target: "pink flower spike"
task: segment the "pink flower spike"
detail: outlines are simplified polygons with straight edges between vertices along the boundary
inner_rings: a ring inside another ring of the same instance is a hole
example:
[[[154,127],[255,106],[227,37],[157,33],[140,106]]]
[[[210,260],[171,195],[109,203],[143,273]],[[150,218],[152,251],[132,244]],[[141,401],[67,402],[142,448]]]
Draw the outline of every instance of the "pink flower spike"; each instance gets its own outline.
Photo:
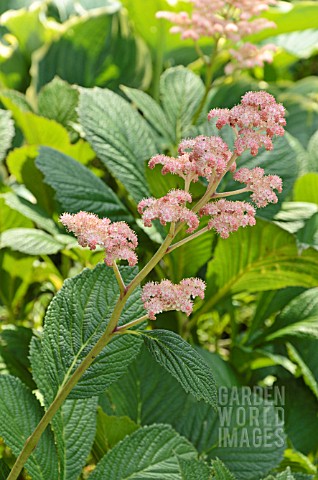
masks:
[[[208,226],[209,229],[215,229],[223,239],[228,238],[230,233],[238,230],[239,227],[244,227],[248,225],[252,226],[256,224],[255,217],[255,209],[249,203],[240,201],[230,201],[222,199],[221,200],[211,203],[206,204],[199,212],[200,216],[207,215],[211,216]]]
[[[77,238],[80,245],[84,247],[88,246],[92,251],[98,245],[105,249],[105,261],[106,265],[111,266],[116,259],[127,260],[130,266],[135,266],[138,260],[134,251],[139,243],[136,235],[130,227],[124,222],[117,222],[111,223],[110,219],[106,218],[100,219],[94,214],[80,211],[78,214],[71,214],[65,213],[60,216],[61,223],[70,231],[74,233]]]
[[[159,283],[157,282],[149,282],[143,287],[141,298],[151,320],[156,320],[156,315],[165,311],[176,310],[184,312],[188,316],[192,313],[193,305],[192,299],[198,296],[202,299],[204,298],[204,292],[206,285],[204,281],[198,278],[188,278],[183,280],[178,284],[174,284],[168,280],[164,280]]]
[[[148,198],[141,201],[138,205],[138,212],[142,215],[142,219],[145,226],[148,227],[152,226],[152,221],[158,218],[162,226],[169,222],[185,222],[189,227],[187,231],[189,233],[193,232],[199,225],[199,220],[196,214],[190,210],[184,205],[188,202],[191,203],[192,199],[190,194],[183,190],[172,190],[166,195],[158,199],[152,198]]]
[[[276,175],[264,175],[264,171],[261,167],[257,167],[251,170],[244,168],[239,170],[234,174],[233,178],[241,183],[245,183],[248,189],[253,192],[251,198],[257,207],[261,208],[266,206],[270,203],[277,203],[278,199],[276,195],[273,190],[276,189],[280,193],[282,190],[282,181],[280,177]]]

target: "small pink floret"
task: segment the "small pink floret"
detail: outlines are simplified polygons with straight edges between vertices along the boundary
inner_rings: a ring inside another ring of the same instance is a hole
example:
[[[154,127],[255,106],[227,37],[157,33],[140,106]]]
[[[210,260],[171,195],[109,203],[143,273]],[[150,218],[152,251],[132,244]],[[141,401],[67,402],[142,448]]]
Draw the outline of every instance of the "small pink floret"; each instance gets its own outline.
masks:
[[[146,309],[151,320],[156,320],[156,315],[165,311],[176,310],[184,312],[188,316],[192,313],[193,305],[192,299],[198,296],[203,299],[206,286],[205,282],[198,278],[188,278],[183,280],[178,284],[174,284],[168,280],[164,280],[159,283],[157,282],[149,282],[142,288],[142,300]]]
[[[239,182],[246,184],[247,188],[253,192],[251,198],[258,208],[267,206],[270,203],[277,203],[278,199],[276,195],[273,190],[276,189],[279,193],[282,192],[282,181],[280,177],[276,175],[264,175],[264,171],[261,167],[257,167],[251,170],[247,168],[243,168],[237,171],[234,175],[234,179]]]
[[[245,227],[249,225],[252,226],[256,224],[255,217],[255,210],[253,206],[246,202],[238,201],[230,201],[222,199],[218,201],[206,204],[200,211],[200,216],[207,215],[212,217],[208,223],[208,228],[216,230],[219,235],[223,238],[228,238],[231,232],[237,231],[239,227]]]
[[[105,249],[105,262],[108,266],[112,266],[114,260],[127,260],[130,266],[135,266],[138,260],[134,251],[138,244],[138,240],[136,235],[130,227],[124,222],[117,222],[111,223],[110,219],[106,218],[101,219],[94,214],[81,211],[76,214],[63,213],[60,217],[60,221],[69,231],[74,233],[78,240],[78,243],[83,247],[88,246],[92,251],[98,245]]]
[[[191,203],[192,199],[191,195],[183,190],[172,190],[166,195],[158,199],[152,198],[147,198],[141,201],[138,205],[138,211],[142,216],[143,223],[147,227],[151,227],[153,220],[158,219],[162,225],[172,222],[185,222],[189,227],[187,231],[189,233],[193,232],[199,225],[199,220],[196,214],[186,207],[186,202]]]

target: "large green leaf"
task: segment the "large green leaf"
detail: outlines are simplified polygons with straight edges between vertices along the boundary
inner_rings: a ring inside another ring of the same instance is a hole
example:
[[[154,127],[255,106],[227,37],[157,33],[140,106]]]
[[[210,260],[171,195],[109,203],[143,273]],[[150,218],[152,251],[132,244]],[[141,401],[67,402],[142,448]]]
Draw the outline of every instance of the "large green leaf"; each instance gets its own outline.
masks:
[[[199,354],[185,341],[178,335],[171,331],[158,329],[148,332],[143,332],[143,336],[146,346],[157,362],[176,378],[187,393],[191,393],[197,400],[203,400],[214,407],[216,406],[216,386],[212,371]]]
[[[33,223],[19,212],[7,205],[5,199],[7,195],[12,195],[9,193],[5,194],[0,194],[0,208],[1,212],[0,221],[0,233],[6,230],[13,228],[29,228],[33,226]]]
[[[171,135],[174,140],[176,146],[181,139],[188,135],[192,124],[193,118],[197,111],[204,94],[204,85],[200,78],[195,74],[189,70],[183,67],[177,67],[175,68],[167,69],[160,78],[160,93],[163,108],[169,122],[169,131],[171,128]]]
[[[50,81],[57,75],[71,84],[75,84],[87,87],[100,86],[115,89],[122,83],[134,87],[148,88],[151,77],[151,62],[149,50],[145,43],[137,36],[133,34],[125,12],[119,12],[120,2],[113,2],[111,6],[90,12],[86,12],[79,17],[72,19],[65,24],[60,36],[50,44],[48,48],[41,51],[34,60],[33,66],[34,78],[37,90]]]
[[[0,235],[0,248],[10,247],[12,250],[31,255],[47,255],[54,254],[63,249],[64,245],[59,241],[50,235],[41,230],[24,228],[16,228],[14,229],[7,230]]]
[[[14,130],[14,126],[13,122],[11,118],[11,113],[8,111],[0,110],[0,163],[4,159],[6,152],[11,145],[12,140],[14,136],[15,131]]]
[[[20,196],[10,192],[3,195],[5,202],[10,208],[23,215],[27,218],[31,220],[39,227],[54,235],[58,234],[59,231],[55,223],[49,215],[42,209],[37,205]]]
[[[272,326],[266,329],[266,335],[265,339],[269,341],[283,337],[294,336],[305,337],[310,336],[318,338],[318,288],[312,288],[299,295],[287,305],[276,319]]]
[[[3,375],[0,376],[0,434],[16,456],[20,453],[25,442],[39,423],[44,413],[38,401],[28,388],[23,385],[21,381],[14,377]],[[39,442],[36,448],[30,456],[26,463],[26,468],[28,472],[34,480],[58,480],[57,457],[52,432],[47,428]]]
[[[67,399],[59,410],[55,415],[52,422],[53,431],[58,452],[59,470],[60,473],[59,480],[77,480],[90,452],[95,434],[96,426],[96,418],[97,398],[94,397],[86,399],[76,399],[78,400]],[[35,380],[40,391],[43,396],[46,407],[50,405],[53,400],[54,392],[47,372],[43,367],[43,358],[41,347],[40,340],[34,337],[31,343],[30,356],[33,373]]]
[[[273,224],[258,220],[256,227],[240,229],[225,240],[220,239],[216,248],[214,258],[208,265],[207,276],[207,289],[205,293],[205,304],[200,308],[200,313],[207,311],[219,301],[232,293],[237,293],[245,290],[254,292],[279,289],[291,286],[312,287],[317,285],[318,273],[318,255],[314,250],[308,249],[300,255],[297,249],[295,238],[289,233]]]
[[[304,360],[301,355],[292,344],[288,343],[286,345],[289,357],[298,365],[299,371],[306,385],[308,386],[318,400],[318,383],[315,378],[313,373],[308,366]]]
[[[9,309],[12,320],[14,317],[14,311],[22,302],[28,288],[33,279],[34,270],[33,269],[34,258],[6,249],[0,250],[0,259],[1,277],[0,288],[1,302]]]
[[[278,418],[276,409],[271,403],[256,395],[247,386],[241,390],[236,387],[229,389],[223,388],[219,390],[219,402],[218,413],[214,412],[212,408],[202,402],[196,402],[189,396],[185,402],[181,414],[174,424],[177,431],[189,439],[201,454],[211,459],[219,458],[238,480],[258,480],[270,470],[278,465],[283,456],[285,439],[281,420]]]
[[[179,469],[178,457],[189,459],[196,458],[197,454],[193,446],[185,439],[181,437],[168,425],[153,425],[153,426],[141,428],[126,438],[109,452],[99,463],[90,477],[90,480],[103,480],[108,477],[114,480],[123,480],[133,478],[139,479],[168,480],[177,480],[182,479]]]
[[[318,30],[313,28],[300,31],[296,31],[289,33],[283,34],[268,38],[266,43],[270,43],[282,48],[292,55],[293,55],[299,58],[308,58],[317,51],[318,35]]]
[[[72,123],[77,122],[77,114],[76,109],[78,104],[79,96],[78,90],[58,77],[54,77],[54,79],[48,84],[43,87],[39,93],[38,98],[38,110],[40,114],[61,124],[67,129],[72,131]]]
[[[112,91],[95,88],[91,90],[81,88],[80,95],[79,117],[87,139],[90,143],[99,157],[114,176],[118,178],[137,202],[149,194],[145,178],[145,160],[149,160],[156,152],[155,145],[150,128],[138,113],[123,99]]]
[[[113,191],[100,179],[87,168],[68,156],[56,150],[45,147],[42,147],[36,161],[37,166],[45,176],[45,180],[56,192],[56,196],[63,209],[71,213],[75,213],[81,210],[95,213],[101,216],[106,216],[114,220],[128,220],[131,218],[125,207],[120,201]]]
[[[45,325],[42,340],[42,353],[54,392],[58,391],[59,387],[67,381],[104,332],[119,296],[119,290],[113,270],[100,263],[94,270],[85,269],[81,274],[71,279],[66,280],[61,290],[51,302],[45,318]],[[106,346],[83,376],[68,398],[85,398],[97,395],[123,374],[140,349],[141,339],[131,335],[122,335],[115,338]],[[129,298],[121,317],[121,323],[125,323],[141,316],[144,312],[139,296],[141,292],[137,289]],[[129,283],[137,272],[129,267],[123,267],[121,271],[125,282]]]
[[[2,460],[4,459],[0,459],[0,480],[6,480],[9,474],[10,474],[10,470],[6,463]]]

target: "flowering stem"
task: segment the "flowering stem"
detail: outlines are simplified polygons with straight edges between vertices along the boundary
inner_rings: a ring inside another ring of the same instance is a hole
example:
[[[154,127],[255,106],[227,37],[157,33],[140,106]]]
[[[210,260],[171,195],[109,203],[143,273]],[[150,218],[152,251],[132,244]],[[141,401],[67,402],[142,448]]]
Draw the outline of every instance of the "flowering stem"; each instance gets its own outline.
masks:
[[[212,195],[212,198],[221,198],[230,196],[235,195],[236,195],[250,191],[251,190],[246,187],[244,187],[244,188],[228,192],[219,193],[217,192]]]
[[[113,264],[113,269],[117,282],[119,286],[120,292],[120,297],[122,298],[126,290],[126,287],[123,280],[117,265],[116,261],[114,259]]]
[[[120,334],[127,330],[128,329],[143,322],[149,318],[148,315],[145,315],[141,317],[128,323],[121,326],[117,326],[114,331],[113,333],[116,334]]]
[[[182,245],[205,233],[209,230],[208,227],[207,227],[202,228],[202,229],[187,237],[174,244],[173,244],[169,247],[168,248],[166,252],[167,254],[171,252]]]
[[[140,283],[164,256],[175,235],[175,224],[172,222],[168,235],[160,247],[152,258],[148,263],[136,276],[130,284],[126,287],[124,292],[119,297],[106,329],[103,334],[82,362],[77,368],[64,385],[61,386],[54,400],[44,415],[34,431],[26,441],[22,450],[15,463],[7,480],[17,480],[20,473],[29,457],[37,445],[43,433],[72,390],[76,385],[82,376],[94,361],[99,354],[111,340],[115,334],[121,327],[116,330],[117,324],[123,309],[129,297]],[[126,333],[127,328],[137,321],[137,320],[123,326],[121,333]],[[149,317],[145,316],[138,319],[139,323]],[[116,276],[117,264],[114,272]]]

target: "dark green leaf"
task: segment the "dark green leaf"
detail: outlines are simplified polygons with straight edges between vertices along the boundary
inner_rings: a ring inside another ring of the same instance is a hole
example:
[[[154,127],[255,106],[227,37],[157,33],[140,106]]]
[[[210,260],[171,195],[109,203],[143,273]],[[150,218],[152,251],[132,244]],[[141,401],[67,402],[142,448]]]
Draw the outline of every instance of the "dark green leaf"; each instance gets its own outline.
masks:
[[[118,178],[137,202],[149,194],[145,176],[145,160],[149,160],[156,152],[155,146],[151,131],[143,118],[123,99],[111,91],[94,88],[93,90],[81,89],[80,96],[79,117],[87,139],[99,157],[114,176]]]
[[[108,477],[114,480],[123,480],[132,478],[160,480],[175,480],[180,478],[178,458],[177,455],[182,458],[189,459],[196,458],[197,454],[193,446],[185,439],[181,437],[168,425],[153,425],[153,426],[141,428],[126,438],[112,449],[99,463],[90,477],[90,480],[103,480]]]
[[[100,179],[87,168],[67,155],[50,148],[42,147],[39,155],[36,160],[36,164],[45,176],[45,180],[56,192],[57,199],[65,210],[71,213],[76,213],[81,210],[95,213],[101,216],[106,216],[114,220],[127,220],[131,218],[126,209],[112,190]]]
[[[16,456],[20,453],[25,442],[31,434],[38,424],[44,413],[39,403],[35,397],[21,381],[11,376],[0,375],[0,434]],[[52,432],[47,428],[33,453],[30,456],[26,463],[26,468],[33,480],[42,480],[47,479],[54,480],[58,480],[57,457]]]
[[[158,363],[177,379],[186,392],[190,393],[195,396],[198,400],[202,399],[214,407],[216,406],[216,384],[210,367],[206,364],[202,358],[190,345],[174,332],[165,330],[155,330],[147,332],[143,332],[144,341],[148,349]]]

